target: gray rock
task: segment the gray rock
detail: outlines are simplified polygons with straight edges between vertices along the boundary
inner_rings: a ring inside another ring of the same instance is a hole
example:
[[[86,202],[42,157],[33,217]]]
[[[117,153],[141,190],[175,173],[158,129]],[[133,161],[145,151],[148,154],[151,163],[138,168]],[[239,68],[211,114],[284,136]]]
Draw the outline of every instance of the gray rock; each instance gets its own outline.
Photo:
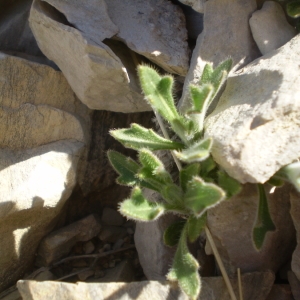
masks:
[[[114,243],[118,240],[124,238],[126,235],[127,237],[127,231],[125,228],[117,226],[114,226],[104,225],[101,230],[100,234],[98,236],[99,239],[105,243]]]
[[[152,222],[137,222],[134,236],[135,244],[138,254],[140,263],[143,269],[144,273],[149,280],[164,280],[165,276],[168,272],[172,264],[173,259],[175,252],[175,247],[170,248],[164,245],[163,240],[163,236],[164,232],[168,226],[179,218],[174,215],[168,214],[161,217],[157,220]]]
[[[206,135],[214,139],[212,154],[215,160],[233,177],[241,182],[264,183],[280,168],[294,161],[299,157],[300,147],[300,125],[298,120],[300,116],[299,103],[300,87],[300,81],[298,64],[300,63],[300,35],[298,35],[282,47],[260,58],[241,70],[230,75],[225,90],[215,110],[206,120]]]
[[[150,0],[146,1],[140,0],[105,0],[108,8],[108,13],[113,22],[118,26],[119,30],[117,37],[125,43],[131,50],[144,56],[158,65],[168,72],[183,75],[187,74],[188,68],[189,54],[187,40],[187,32],[185,26],[185,19],[181,10],[170,2],[163,0]]]
[[[40,300],[47,300],[53,299],[53,295],[59,295],[59,300],[75,300],[79,299],[96,300],[124,299],[131,300],[145,300],[149,299],[162,300],[168,299],[173,300],[188,300],[187,296],[182,293],[176,286],[163,282],[151,281],[124,283],[119,282],[103,283],[87,283],[79,282],[75,284],[60,282],[52,282],[50,281],[41,283],[33,281],[20,280],[17,285],[23,299]],[[242,281],[244,300],[265,300],[270,291],[274,281],[274,275],[270,272],[243,274]],[[204,278],[202,280],[202,289],[198,300],[231,300],[222,277]],[[232,281],[237,296],[238,294],[237,283],[236,279]]]
[[[274,284],[271,291],[266,300],[294,300],[294,298],[292,294],[290,285],[286,284]]]
[[[291,208],[290,213],[296,230],[297,238],[297,245],[293,253],[291,266],[292,270],[297,277],[300,282],[300,194],[294,191],[291,194],[291,199],[290,197],[291,204]]]
[[[292,271],[289,271],[288,274],[288,280],[291,287],[292,293],[295,300],[300,299],[300,281]]]
[[[75,28],[84,33],[88,36],[96,43],[100,43],[106,38],[110,38],[115,35],[118,31],[118,27],[113,23],[107,13],[107,9],[106,4],[104,0],[91,0],[83,4],[81,0],[41,0],[48,3],[64,14],[67,19]]]
[[[205,2],[209,1],[207,0],[178,0],[181,2],[186,5],[190,6],[196,11],[200,13],[204,13],[204,6]]]
[[[256,9],[256,0],[211,0],[204,3],[204,29],[197,39],[197,43],[193,53],[188,74],[186,76],[182,95],[179,106],[183,112],[187,110],[190,104],[189,99],[189,85],[197,83],[201,76],[204,67],[206,63],[212,63],[216,66],[230,56],[233,61],[233,67],[236,69],[250,62],[260,55],[259,51],[252,37],[249,25],[249,19],[251,15]]]
[[[282,46],[295,36],[297,33],[296,29],[291,26],[287,21],[285,14],[280,4],[274,1],[266,1],[261,9],[253,13],[249,21],[253,37],[260,51],[263,55],[278,48]]]
[[[79,99],[91,109],[106,110],[125,112],[134,112],[150,110],[150,106],[144,100],[140,92],[135,71],[136,66],[131,56],[130,50],[121,43],[115,42],[110,42],[108,46],[101,42],[95,43],[90,36],[70,26],[61,18],[59,13],[46,3],[39,0],[34,0],[29,19],[31,28],[38,42],[40,48],[49,59],[54,61],[64,74],[69,83]],[[121,60],[114,52],[121,54]]]
[[[66,140],[45,144],[47,145],[25,150],[17,150],[1,149],[0,152],[0,228],[0,246],[1,250],[0,263],[0,291],[13,283],[25,273],[32,265],[39,242],[53,227],[66,201],[69,197],[76,183],[76,172],[78,161],[83,149],[83,143],[73,140]]]
[[[39,246],[38,251],[38,255],[36,259],[36,265],[43,266],[49,266],[50,264],[68,254],[72,248],[77,242],[81,242],[88,241],[94,237],[100,232],[101,226],[96,216],[94,215],[90,215],[85,218],[78,221],[51,233],[42,240]]]
[[[87,241],[89,242],[84,243],[83,248],[84,253],[86,254],[90,254],[94,252],[95,248],[95,246],[93,242],[91,241]]]
[[[117,226],[122,226],[125,221],[125,219],[120,213],[113,209],[108,207],[104,207],[101,219],[102,222],[108,225]]]
[[[2,5],[0,9],[0,51],[16,51],[29,54],[36,56],[43,56],[43,55],[38,46],[29,26],[28,19],[32,0],[25,0],[21,1],[2,1]]]
[[[258,252],[254,247],[252,239],[252,231],[256,218],[258,206],[258,197],[256,185],[246,184],[241,193],[223,202],[214,208],[208,211],[207,225],[210,230],[224,264],[229,274],[235,274],[238,267],[243,272],[249,272],[271,270],[276,273],[279,269],[290,257],[293,251],[295,243],[295,233],[292,221],[289,214],[290,206],[289,198],[290,187],[286,186],[281,188],[277,188],[273,194],[269,193],[271,188],[266,188],[270,213],[277,230],[267,233],[264,244]],[[208,254],[211,254],[207,247]]]

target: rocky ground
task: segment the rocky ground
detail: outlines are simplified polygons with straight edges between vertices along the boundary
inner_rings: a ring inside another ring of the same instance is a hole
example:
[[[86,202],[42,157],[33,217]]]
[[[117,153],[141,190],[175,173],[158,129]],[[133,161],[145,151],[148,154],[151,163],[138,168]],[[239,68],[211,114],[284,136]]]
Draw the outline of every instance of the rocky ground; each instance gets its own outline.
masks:
[[[254,249],[251,234],[258,206],[256,183],[266,183],[274,173],[284,166],[299,159],[300,143],[300,36],[295,28],[295,21],[287,16],[284,9],[286,1],[224,0],[92,0],[84,1],[73,0],[0,0],[0,299],[10,300],[73,299],[187,299],[177,286],[166,283],[165,278],[175,251],[162,244],[163,231],[177,216],[169,215],[150,223],[134,223],[123,218],[117,211],[118,203],[128,196],[129,189],[115,184],[116,174],[108,163],[106,151],[112,148],[134,158],[135,152],[125,149],[108,134],[110,129],[127,127],[134,122],[149,128],[155,126],[150,106],[143,100],[135,68],[142,63],[150,64],[163,74],[172,74],[176,81],[175,92],[179,109],[184,112],[189,107],[188,86],[198,81],[206,63],[218,64],[230,56],[234,62],[224,91],[206,120],[206,135],[214,139],[213,158],[227,173],[243,184],[242,192],[209,211],[207,224],[238,296],[237,269],[242,271],[243,300],[300,300],[300,217],[299,194],[289,184],[275,190],[265,184],[271,213],[276,230],[267,234],[265,244],[259,252]],[[203,280],[200,300],[226,300],[230,298],[204,234],[190,249],[201,265],[200,272]]]

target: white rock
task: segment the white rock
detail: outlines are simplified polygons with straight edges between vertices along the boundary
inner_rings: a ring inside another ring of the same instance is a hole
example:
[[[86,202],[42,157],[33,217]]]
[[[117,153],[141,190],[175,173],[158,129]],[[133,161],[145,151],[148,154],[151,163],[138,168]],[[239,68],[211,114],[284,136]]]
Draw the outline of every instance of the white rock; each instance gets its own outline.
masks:
[[[131,58],[124,62],[125,66],[122,62],[107,45],[100,43],[95,43],[89,36],[78,30],[57,21],[58,16],[56,11],[49,10],[49,7],[39,0],[35,0],[32,6],[30,16],[30,26],[38,42],[39,46],[45,55],[56,63],[62,71],[74,91],[81,101],[86,104],[89,108],[101,110],[108,110],[124,112],[129,112],[150,110],[149,106],[144,100],[140,92],[137,82],[134,62]],[[124,57],[130,57],[130,53],[128,49],[117,44],[115,51],[122,52]]]
[[[75,284],[63,282],[53,282],[49,281],[43,282],[20,280],[17,284],[18,289],[24,299],[39,300],[48,300],[53,299],[53,295],[58,296],[60,300],[77,300],[81,299],[94,300],[124,299],[129,300],[145,300],[149,299],[162,300],[168,299],[185,300],[189,298],[175,286],[165,282],[151,281],[134,282],[128,283],[121,282],[99,283],[89,283],[79,282]],[[274,281],[274,275],[270,272],[265,272],[261,273],[258,272],[242,275],[243,297],[244,300],[265,300],[270,291]],[[222,277],[215,277],[209,278],[202,278],[202,290],[197,300],[231,300]],[[237,280],[231,280],[237,296],[238,292]]]
[[[105,38],[109,38],[115,35],[118,31],[118,27],[112,22],[107,13],[106,4],[104,0],[90,0],[84,3],[79,0],[41,0],[48,3],[64,14],[68,21],[77,29],[84,33],[92,39],[96,43],[101,43]]]
[[[200,13],[203,13],[204,11],[204,6],[205,2],[209,1],[207,0],[178,0],[181,2],[186,5],[190,6],[196,11]]]
[[[253,13],[249,21],[253,37],[259,49],[263,55],[282,46],[295,36],[297,33],[296,29],[291,26],[287,21],[285,14],[280,4],[274,1],[266,1],[261,9]]]
[[[137,0],[106,0],[109,15],[114,23],[118,26],[119,30],[117,36],[120,40],[124,41],[131,50],[144,56],[158,65],[168,72],[183,75],[187,73],[188,69],[189,53],[187,41],[187,31],[185,27],[185,20],[183,12],[169,1],[161,0],[135,1]]]
[[[251,15],[256,9],[256,0],[210,0],[205,3],[204,10],[204,28],[202,32],[198,37],[196,46],[193,52],[189,70],[185,80],[182,97],[179,105],[182,112],[189,108],[189,85],[198,83],[204,67],[206,63],[213,63],[215,67],[221,62],[230,57],[233,59],[233,67],[237,68],[250,62],[259,56],[260,54],[252,37],[249,25],[249,19]]]
[[[265,183],[278,169],[298,159],[300,150],[300,79],[299,75],[300,53],[300,35],[297,35],[294,39],[276,51],[271,52],[230,76],[227,82],[226,88],[214,112],[207,118],[206,127],[206,135],[212,137],[214,141],[212,152],[214,159],[233,177],[243,183],[248,182],[254,183],[258,182]]]
[[[293,253],[291,265],[292,270],[295,275],[300,282],[300,194],[294,191],[291,194],[291,211],[290,209],[291,216],[293,220],[296,231],[297,237],[297,245]]]
[[[7,149],[0,149],[0,245],[1,252],[0,261],[0,290],[14,283],[32,264],[37,247],[40,241],[53,227],[55,219],[61,210],[64,204],[70,195],[76,182],[76,168],[84,143],[73,140],[66,140],[52,143],[32,149],[15,151]]]
[[[255,222],[257,214],[259,198],[256,185],[246,184],[241,193],[223,202],[214,208],[208,211],[208,216],[207,223],[226,269],[229,274],[236,274],[237,268],[240,268],[242,273],[258,271],[272,270],[275,274],[279,269],[290,257],[294,249],[295,237],[295,233],[292,221],[289,214],[290,205],[289,200],[290,187],[286,186],[281,188],[277,188],[273,194],[269,193],[270,188],[266,189],[271,217],[276,229],[275,231],[267,232],[264,243],[260,251],[255,250],[252,238],[252,232]],[[207,254],[212,254],[209,248],[206,247]]]

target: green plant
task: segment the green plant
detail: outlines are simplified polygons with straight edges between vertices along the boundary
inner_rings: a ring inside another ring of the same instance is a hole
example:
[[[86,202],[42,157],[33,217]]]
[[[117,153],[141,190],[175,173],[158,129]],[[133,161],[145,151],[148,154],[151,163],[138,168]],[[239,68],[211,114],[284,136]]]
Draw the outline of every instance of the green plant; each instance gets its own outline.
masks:
[[[150,129],[145,128],[137,124],[132,124],[130,128],[109,131],[111,135],[126,147],[138,150],[138,162],[115,151],[108,151],[108,157],[110,162],[119,175],[117,183],[133,187],[130,197],[121,203],[119,209],[122,214],[130,219],[147,222],[155,220],[165,213],[173,213],[181,215],[183,219],[167,228],[164,234],[164,243],[169,246],[178,245],[172,267],[167,277],[170,281],[178,281],[180,288],[192,299],[196,299],[200,291],[201,283],[198,271],[199,266],[197,261],[188,250],[188,242],[194,242],[206,225],[206,211],[240,191],[240,184],[217,166],[210,155],[213,140],[204,136],[204,119],[210,105],[226,80],[232,64],[231,60],[226,60],[214,69],[209,63],[205,66],[202,76],[198,85],[190,85],[191,107],[185,114],[181,114],[177,111],[172,94],[173,80],[171,76],[161,76],[153,69],[147,66],[138,66],[138,72],[142,89],[148,102],[151,106],[161,127],[164,137]],[[155,153],[158,149],[170,151],[178,168],[178,176],[172,176],[163,163]],[[161,201],[152,202],[145,198],[142,188],[147,188],[155,191],[161,195]]]

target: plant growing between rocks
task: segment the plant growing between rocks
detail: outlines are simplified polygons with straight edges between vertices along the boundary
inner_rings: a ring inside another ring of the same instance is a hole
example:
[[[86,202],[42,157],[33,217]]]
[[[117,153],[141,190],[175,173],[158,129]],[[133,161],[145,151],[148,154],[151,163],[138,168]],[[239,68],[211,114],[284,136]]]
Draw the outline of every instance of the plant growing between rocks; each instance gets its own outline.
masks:
[[[240,184],[232,178],[215,163],[210,154],[213,140],[204,136],[204,120],[209,107],[225,82],[232,63],[231,60],[226,60],[214,69],[208,63],[205,67],[198,85],[190,85],[190,91],[191,101],[190,108],[185,114],[181,114],[177,111],[172,94],[173,80],[171,76],[161,76],[153,69],[147,66],[139,66],[138,70],[141,86],[147,100],[155,114],[164,137],[137,124],[131,124],[131,128],[112,130],[111,135],[125,146],[138,151],[138,162],[115,151],[108,151],[109,161],[120,176],[116,179],[119,184],[133,187],[130,197],[122,202],[119,209],[122,214],[132,220],[148,222],[155,220],[165,213],[174,213],[180,215],[183,219],[168,227],[164,234],[164,243],[169,246],[177,246],[173,264],[167,276],[170,281],[177,281],[181,289],[192,299],[196,299],[200,293],[201,285],[198,262],[189,251],[187,242],[195,242],[204,229],[211,245],[232,299],[236,299],[229,280],[221,262],[208,228],[206,226],[206,216],[207,210],[238,193],[241,188]],[[258,184],[259,202],[257,216],[252,235],[254,247],[259,251],[263,245],[267,232],[275,230],[268,208],[268,202],[264,187]],[[279,171],[269,182],[276,186],[282,185],[282,180],[297,181],[299,177],[299,168],[295,170],[295,165],[290,165]],[[159,150],[170,151],[178,168],[178,176],[172,176],[155,153]],[[146,199],[143,194],[142,188],[148,188],[160,194],[161,201],[153,202]]]

